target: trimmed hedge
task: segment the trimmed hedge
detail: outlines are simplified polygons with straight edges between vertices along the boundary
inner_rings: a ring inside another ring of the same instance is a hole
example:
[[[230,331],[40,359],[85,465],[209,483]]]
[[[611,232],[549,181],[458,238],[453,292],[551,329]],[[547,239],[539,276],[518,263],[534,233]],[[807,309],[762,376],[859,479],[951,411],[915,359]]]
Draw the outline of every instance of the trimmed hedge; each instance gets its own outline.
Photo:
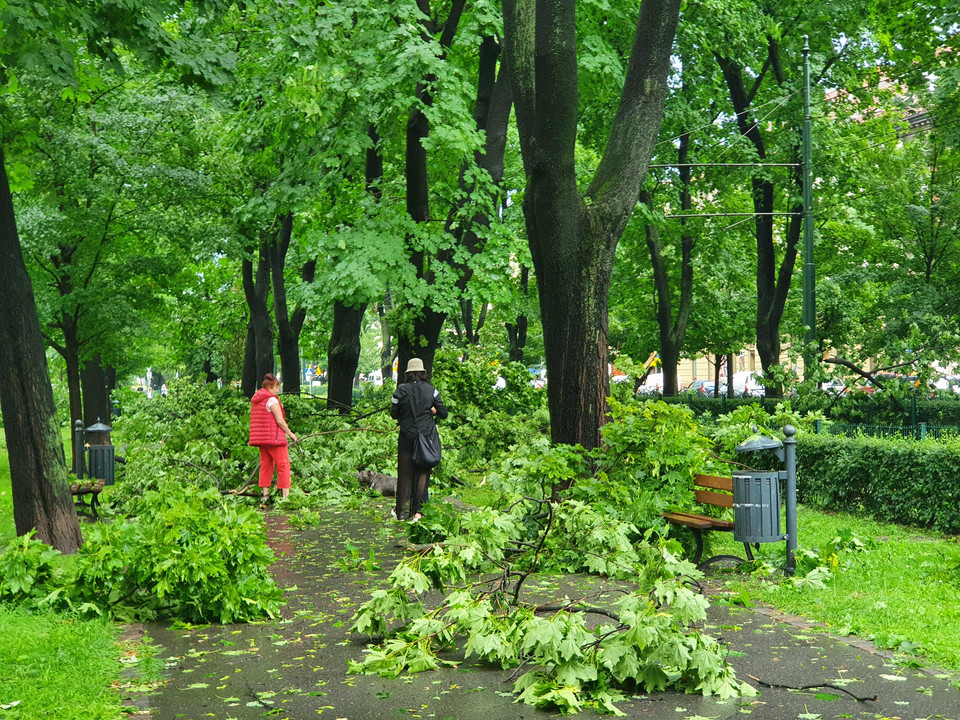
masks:
[[[833,398],[825,393],[816,393],[787,398],[716,398],[687,394],[670,397],[657,398],[671,404],[682,404],[688,406],[698,417],[706,415],[715,417],[732,411],[742,405],[759,404],[772,414],[777,404],[788,399],[793,410],[800,413],[822,411],[827,418],[838,422],[855,424],[859,423],[905,425],[913,424],[913,419],[910,396],[899,395],[895,400],[889,393],[852,393],[840,398]],[[945,396],[916,398],[916,422],[931,425],[960,427],[960,396]]]
[[[804,435],[797,444],[798,501],[814,507],[863,515],[900,524],[932,528],[943,533],[960,533],[960,440],[934,443],[897,438],[842,437],[823,435]]]

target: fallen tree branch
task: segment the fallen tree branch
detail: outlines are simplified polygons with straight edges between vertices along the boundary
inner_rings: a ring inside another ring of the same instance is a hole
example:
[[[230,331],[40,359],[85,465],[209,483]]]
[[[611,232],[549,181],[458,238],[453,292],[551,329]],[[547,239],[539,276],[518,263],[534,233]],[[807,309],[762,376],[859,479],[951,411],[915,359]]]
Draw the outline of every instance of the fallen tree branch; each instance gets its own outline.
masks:
[[[770,688],[774,688],[798,690],[803,690],[819,688],[828,688],[840,691],[847,694],[858,702],[876,701],[878,698],[878,694],[871,697],[860,697],[840,686],[827,683],[815,683],[799,685],[787,685],[767,682],[748,674],[747,677],[762,685]]]

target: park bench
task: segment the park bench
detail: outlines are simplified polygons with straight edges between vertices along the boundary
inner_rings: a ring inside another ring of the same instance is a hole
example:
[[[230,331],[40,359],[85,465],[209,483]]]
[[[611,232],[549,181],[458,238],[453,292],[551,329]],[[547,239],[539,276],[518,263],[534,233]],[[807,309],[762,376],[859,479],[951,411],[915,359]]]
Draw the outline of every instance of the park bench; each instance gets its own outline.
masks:
[[[75,509],[78,515],[84,515],[90,517],[95,521],[99,520],[98,508],[99,502],[99,495],[102,491],[105,483],[104,479],[81,481],[71,483],[71,492],[74,498]]]
[[[731,555],[717,555],[701,561],[704,549],[703,534],[710,531],[733,532],[734,522],[704,515],[684,512],[669,512],[663,514],[664,519],[673,524],[690,528],[693,532],[696,544],[696,551],[692,562],[702,569],[713,563],[724,561],[745,562],[743,558]],[[694,476],[694,484],[696,500],[703,505],[725,508],[733,508],[733,478],[699,474]],[[749,544],[743,542],[747,559],[752,561],[753,557]]]

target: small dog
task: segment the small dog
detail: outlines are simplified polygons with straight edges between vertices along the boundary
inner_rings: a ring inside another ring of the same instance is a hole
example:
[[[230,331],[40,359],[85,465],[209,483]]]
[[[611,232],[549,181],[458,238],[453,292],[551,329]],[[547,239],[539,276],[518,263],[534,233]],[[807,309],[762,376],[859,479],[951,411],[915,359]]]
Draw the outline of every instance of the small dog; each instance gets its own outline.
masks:
[[[372,489],[378,492],[385,497],[395,497],[397,489],[397,478],[370,470],[362,470],[357,473],[358,482],[362,485],[367,485]]]

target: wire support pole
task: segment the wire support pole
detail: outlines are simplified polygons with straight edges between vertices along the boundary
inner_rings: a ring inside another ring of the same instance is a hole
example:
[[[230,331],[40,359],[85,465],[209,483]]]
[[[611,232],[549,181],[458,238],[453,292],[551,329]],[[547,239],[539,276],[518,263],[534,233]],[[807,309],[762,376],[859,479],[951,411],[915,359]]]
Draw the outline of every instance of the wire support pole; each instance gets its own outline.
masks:
[[[759,167],[781,167],[798,168],[802,167],[802,163],[674,163],[670,164],[650,164],[648,168],[670,168],[693,167],[748,167],[752,168]]]
[[[814,255],[813,199],[812,126],[812,116],[810,96],[810,82],[809,41],[808,36],[804,36],[803,59],[803,90],[804,116],[802,133],[803,243],[804,256],[803,275],[803,298],[802,317],[805,328],[804,337],[804,355],[805,377],[816,362],[815,353],[810,349],[816,341],[816,308],[815,289],[816,279]]]
[[[765,216],[791,216],[796,217],[801,215],[795,212],[743,212],[741,213],[705,213],[683,214],[669,214],[662,216],[666,218],[700,218],[723,217],[742,217]]]

